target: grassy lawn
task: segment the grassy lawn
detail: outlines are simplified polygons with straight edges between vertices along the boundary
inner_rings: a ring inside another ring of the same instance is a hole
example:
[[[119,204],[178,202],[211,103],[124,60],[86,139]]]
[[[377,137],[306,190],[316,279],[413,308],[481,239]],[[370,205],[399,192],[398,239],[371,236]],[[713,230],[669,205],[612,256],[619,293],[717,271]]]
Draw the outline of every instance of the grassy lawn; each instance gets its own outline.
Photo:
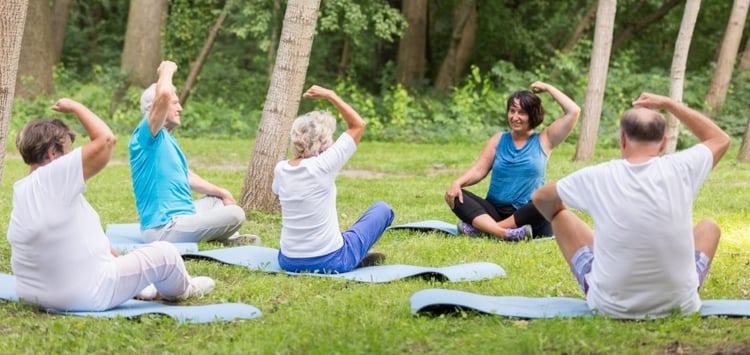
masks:
[[[508,319],[468,312],[447,316],[412,316],[408,297],[423,288],[440,287],[494,295],[553,296],[583,297],[553,241],[507,244],[490,241],[402,230],[387,232],[373,249],[387,254],[387,263],[438,266],[477,261],[490,261],[505,267],[508,277],[469,283],[442,283],[433,280],[411,279],[385,284],[363,284],[332,279],[267,274],[207,261],[187,261],[188,270],[195,275],[209,275],[217,280],[217,290],[201,299],[190,300],[190,304],[242,302],[257,306],[264,314],[256,320],[193,325],[176,323],[173,319],[156,315],[130,319],[101,319],[48,315],[28,306],[0,301],[0,353],[315,353],[610,353],[750,353],[750,319],[679,317],[646,321],[620,321],[603,318],[535,320]],[[443,194],[449,183],[472,163],[484,145],[484,140],[470,144],[442,145],[364,142],[337,181],[341,227],[350,225],[367,206],[380,199],[390,203],[396,213],[395,224],[428,219],[457,221],[443,201]],[[713,218],[724,228],[718,254],[700,295],[706,299],[746,299],[750,288],[750,247],[749,234],[750,166],[736,163],[735,159],[738,141],[708,179],[696,201],[694,219]],[[226,186],[239,198],[253,143],[248,140],[179,140],[194,170],[217,184]],[[115,157],[107,169],[89,182],[86,196],[100,215],[103,224],[136,222],[137,218],[127,162],[127,137],[120,137]],[[7,230],[13,182],[29,171],[10,145],[0,192],[0,230]],[[280,216],[251,212],[241,232],[260,234],[265,246],[278,247]],[[555,151],[549,163],[548,180],[553,181],[587,164],[571,162],[575,146],[566,144]],[[0,272],[10,273],[10,248],[4,237],[0,243]],[[597,162],[617,156],[617,150],[599,149]],[[487,186],[484,182],[471,189],[484,195]],[[200,249],[218,248],[217,244],[206,243]]]

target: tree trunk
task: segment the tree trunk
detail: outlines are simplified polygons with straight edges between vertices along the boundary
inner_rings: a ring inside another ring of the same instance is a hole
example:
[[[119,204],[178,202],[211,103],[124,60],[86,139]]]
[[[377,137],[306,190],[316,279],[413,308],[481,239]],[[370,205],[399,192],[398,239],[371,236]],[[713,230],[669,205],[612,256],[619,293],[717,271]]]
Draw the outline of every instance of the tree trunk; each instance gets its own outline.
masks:
[[[277,47],[278,42],[278,38],[279,26],[280,22],[278,19],[280,11],[280,0],[274,0],[271,20],[272,22],[272,27],[269,50],[268,51],[268,78],[270,79],[273,73]]]
[[[11,116],[11,112],[14,95],[15,85],[20,56],[22,40],[23,36],[28,6],[28,0],[4,0],[0,2],[0,183],[2,182],[3,170],[7,144],[7,138]]]
[[[52,38],[52,61],[53,65],[59,63],[63,48],[64,38],[70,11],[70,8],[72,0],[55,0],[52,12],[52,20],[51,24]]]
[[[476,0],[462,0],[455,11],[453,29],[448,51],[442,63],[437,77],[435,83],[435,87],[442,90],[447,90],[453,87],[457,81],[462,75],[469,60],[473,49],[476,29]]]
[[[130,4],[127,27],[122,56],[121,69],[125,73],[127,82],[132,85],[136,85],[144,88],[155,82],[157,78],[156,69],[162,60],[161,47],[161,32],[165,29],[167,10],[167,0],[131,0]]]
[[[732,9],[725,33],[721,44],[719,56],[709,89],[705,99],[709,112],[712,117],[718,116],[725,101],[732,76],[735,62],[738,52],[750,0],[735,0]]]
[[[425,54],[427,43],[427,19],[428,5],[427,0],[403,0],[402,5],[402,13],[406,19],[408,24],[406,32],[399,42],[397,58],[397,82],[407,86],[416,80],[424,79],[426,60]]]
[[[750,36],[749,36],[745,44],[745,45],[741,58],[740,62],[739,67],[741,74],[746,75],[750,70]]]
[[[17,77],[15,84],[15,95],[19,97],[30,98],[51,93],[54,89],[53,78],[53,68],[51,48],[52,42],[52,33],[49,24],[51,20],[51,10],[48,0],[29,0],[26,23],[30,25],[24,27]]]
[[[598,1],[593,1],[590,5],[586,10],[583,16],[569,38],[560,50],[562,53],[566,53],[570,51],[584,34],[594,20],[596,16],[597,8]]]
[[[210,30],[199,54],[192,66],[188,76],[179,97],[181,104],[184,106],[188,98],[198,76],[206,60],[215,41],[219,31],[227,16],[233,4],[233,0],[228,0],[225,5],[221,13]]]
[[[666,0],[660,7],[660,8],[644,17],[641,17],[639,21],[626,27],[623,31],[616,36],[613,41],[612,50],[614,52],[620,48],[631,38],[650,25],[662,19],[675,7],[684,0]]]
[[[745,131],[744,132],[742,142],[738,153],[737,160],[746,163],[750,163],[750,114],[748,117]]]
[[[686,65],[690,46],[695,25],[700,8],[701,0],[687,0],[677,40],[676,40],[671,70],[669,96],[678,102],[682,102],[685,76]],[[670,113],[667,116],[667,124],[666,131],[667,143],[665,151],[669,153],[675,152],[678,140],[679,133],[680,121]]]
[[[289,130],[298,110],[308,67],[320,2],[320,0],[288,0],[281,35],[277,58],[255,143],[241,195],[240,204],[246,210],[257,210],[269,213],[279,211],[279,200],[271,191],[274,167],[276,163],[286,157],[289,144]]]
[[[616,0],[600,0],[597,11],[595,32],[590,67],[589,78],[582,119],[580,135],[574,160],[579,161],[589,160],[593,158],[600,119],[602,105],[611,50],[613,32],[616,10]]]
[[[349,36],[345,34],[341,54],[337,76],[340,80],[345,77],[348,66],[350,56],[351,40]]]

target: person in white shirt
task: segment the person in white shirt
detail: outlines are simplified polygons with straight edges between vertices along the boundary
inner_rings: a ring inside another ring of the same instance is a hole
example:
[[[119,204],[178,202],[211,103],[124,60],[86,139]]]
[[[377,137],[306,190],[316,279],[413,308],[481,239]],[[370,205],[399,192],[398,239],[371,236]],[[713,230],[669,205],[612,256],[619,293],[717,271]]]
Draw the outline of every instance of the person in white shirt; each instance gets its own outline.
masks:
[[[179,253],[173,245],[167,242],[154,242],[120,257],[109,245],[98,215],[83,195],[87,181],[101,171],[110,160],[116,139],[109,127],[84,105],[65,97],[57,101],[51,109],[64,113],[74,113],[92,141],[72,150],[75,135],[63,121],[58,119],[37,119],[25,125],[17,135],[16,145],[24,161],[30,168],[30,173],[14,183],[12,208],[7,235],[11,248],[11,266],[16,279],[16,291],[21,301],[47,308],[74,311],[97,311],[113,308],[136,296],[150,283],[164,299],[176,301],[210,292],[214,287],[214,281],[207,277],[190,277]]]
[[[559,246],[585,294],[590,308],[603,315],[615,318],[633,319],[665,317],[674,311],[684,314],[699,311],[701,304],[698,292],[709,269],[720,239],[720,227],[712,220],[702,220],[693,227],[693,201],[707,175],[728,150],[730,137],[705,116],[670,98],[644,92],[620,118],[620,145],[622,158],[582,169],[554,183],[548,184],[535,191],[532,197],[534,204],[551,223]],[[666,143],[664,118],[657,110],[666,110],[683,123],[701,141],[695,146],[673,154],[661,155]],[[588,213],[593,221],[594,231],[565,205]]]
[[[374,204],[347,230],[342,233],[339,226],[336,204],[337,189],[335,183],[336,176],[356,150],[366,124],[356,111],[331,90],[314,85],[303,94],[304,98],[326,99],[336,107],[347,125],[347,130],[333,143],[333,134],[336,128],[336,120],[330,113],[322,111],[311,112],[295,119],[291,132],[291,147],[293,151],[293,159],[280,161],[275,168],[271,191],[279,197],[282,215],[282,226],[278,261],[283,270],[296,272],[309,271],[333,273],[347,272],[357,267],[371,265],[382,262],[386,257],[380,253],[367,253],[394,219],[394,213],[390,206],[381,201]]]

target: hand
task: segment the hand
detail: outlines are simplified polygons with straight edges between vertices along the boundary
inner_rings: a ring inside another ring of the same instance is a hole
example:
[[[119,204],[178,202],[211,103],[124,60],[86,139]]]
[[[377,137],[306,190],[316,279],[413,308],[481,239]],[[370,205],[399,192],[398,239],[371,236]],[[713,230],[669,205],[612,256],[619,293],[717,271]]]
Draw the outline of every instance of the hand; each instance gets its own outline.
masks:
[[[222,198],[222,200],[225,206],[233,205],[237,204],[231,193],[227,190],[225,189],[221,189],[221,196],[218,197]]]
[[[459,202],[463,204],[463,199],[461,187],[456,185],[452,184],[448,189],[445,194],[444,199],[451,209],[453,209],[455,204],[455,199],[458,198]]]
[[[331,97],[336,94],[332,90],[321,87],[322,86],[312,85],[304,94],[303,92],[303,97],[306,98],[320,99],[321,98],[327,99]]]
[[[645,92],[644,92],[632,103],[634,107],[641,107],[654,110],[664,108],[672,99],[668,97]]]
[[[545,82],[537,81],[531,84],[531,91],[538,94],[541,93],[548,91],[548,86]]]
[[[177,69],[177,64],[171,61],[162,61],[157,69],[157,75],[160,75],[165,72],[169,72],[174,73]]]
[[[110,253],[115,257],[119,257],[120,255],[118,251],[112,247],[110,247]]]
[[[71,99],[65,98],[60,98],[51,108],[52,110],[63,113],[68,113],[72,112],[75,106],[79,104],[79,103]]]

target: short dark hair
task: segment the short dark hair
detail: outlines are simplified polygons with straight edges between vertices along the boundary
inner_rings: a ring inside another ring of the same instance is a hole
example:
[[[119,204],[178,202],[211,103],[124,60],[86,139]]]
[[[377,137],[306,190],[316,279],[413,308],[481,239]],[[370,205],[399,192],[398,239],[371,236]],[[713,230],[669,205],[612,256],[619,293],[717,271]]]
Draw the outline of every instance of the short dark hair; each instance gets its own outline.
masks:
[[[540,97],[528,90],[515,91],[508,99],[506,107],[506,113],[508,112],[516,99],[518,99],[521,107],[529,116],[529,123],[530,129],[533,129],[540,125],[544,120],[544,111]]]
[[[51,146],[59,153],[64,153],[65,135],[70,138],[71,144],[75,139],[75,134],[61,119],[38,118],[28,123],[18,133],[16,139],[16,146],[24,161],[27,165],[40,164],[47,160],[47,152]]]
[[[666,121],[663,115],[655,111],[643,108],[632,108],[625,111],[622,115],[620,121],[620,127],[626,137],[633,141],[648,142],[658,142],[662,140],[665,133]]]

